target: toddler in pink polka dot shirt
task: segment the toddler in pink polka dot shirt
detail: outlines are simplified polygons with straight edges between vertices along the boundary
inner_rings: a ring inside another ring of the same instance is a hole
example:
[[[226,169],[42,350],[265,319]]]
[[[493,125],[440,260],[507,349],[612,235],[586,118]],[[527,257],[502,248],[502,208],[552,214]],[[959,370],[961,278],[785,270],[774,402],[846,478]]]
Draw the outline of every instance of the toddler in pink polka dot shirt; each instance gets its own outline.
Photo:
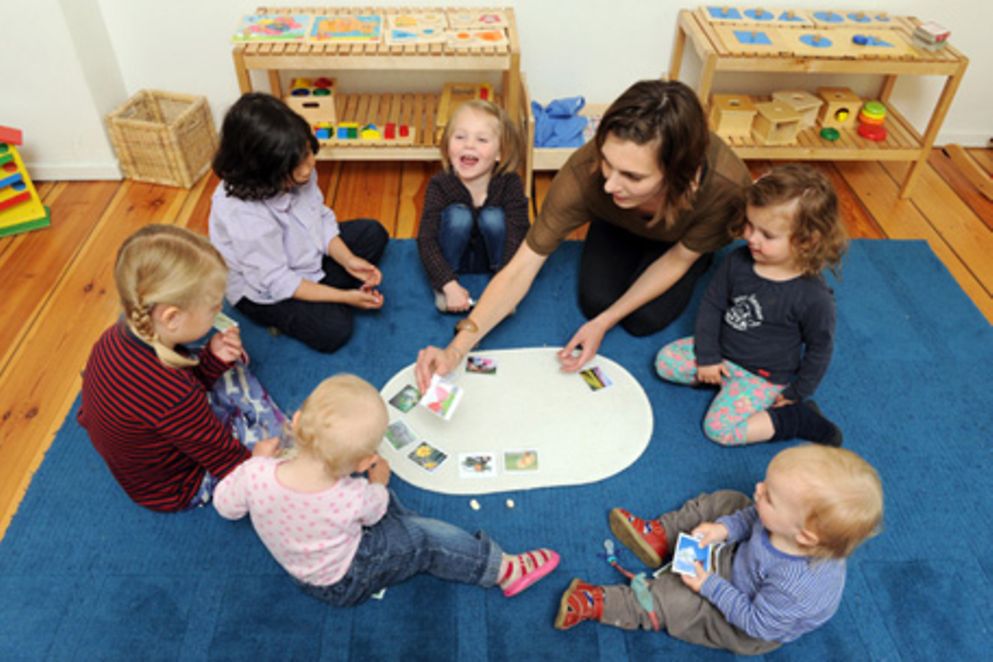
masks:
[[[239,519],[248,514],[259,537],[276,560],[308,594],[339,607],[358,604],[385,587],[402,582],[415,574],[427,573],[444,579],[487,587],[499,585],[507,597],[514,596],[554,570],[560,559],[554,551],[545,548],[509,556],[484,533],[472,534],[445,522],[420,516],[402,506],[387,486],[391,472],[387,461],[375,453],[389,421],[382,397],[370,384],[352,375],[338,375],[322,382],[294,416],[290,427],[296,449],[290,457],[257,457],[242,463],[216,486],[214,507],[226,519]]]

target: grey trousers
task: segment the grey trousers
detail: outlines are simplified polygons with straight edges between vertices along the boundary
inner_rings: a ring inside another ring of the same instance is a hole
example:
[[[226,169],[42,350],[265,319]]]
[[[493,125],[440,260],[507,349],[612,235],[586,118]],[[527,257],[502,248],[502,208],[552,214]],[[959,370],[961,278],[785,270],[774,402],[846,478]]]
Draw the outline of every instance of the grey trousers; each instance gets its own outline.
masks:
[[[666,572],[649,583],[655,606],[655,613],[660,623],[671,636],[692,643],[731,651],[738,654],[753,655],[767,653],[779,647],[780,643],[755,639],[727,621],[719,610],[710,602],[684,585],[678,574]],[[688,533],[700,523],[711,521],[751,505],[751,500],[742,493],[727,490],[699,496],[685,503],[680,509],[659,517],[671,545],[681,531]],[[625,629],[652,629],[652,624],[647,612],[641,608],[631,588],[626,585],[604,586],[605,592],[602,623]],[[734,548],[728,545],[717,555],[715,572],[725,579],[730,579]]]

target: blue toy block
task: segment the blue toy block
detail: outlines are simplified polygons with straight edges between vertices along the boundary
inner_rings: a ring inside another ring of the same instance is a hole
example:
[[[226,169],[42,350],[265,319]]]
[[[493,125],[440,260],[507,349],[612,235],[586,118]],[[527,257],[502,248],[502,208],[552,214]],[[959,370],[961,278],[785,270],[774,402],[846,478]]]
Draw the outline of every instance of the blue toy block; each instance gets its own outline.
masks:
[[[4,188],[23,181],[23,177],[21,173],[17,172],[0,180],[0,188]]]

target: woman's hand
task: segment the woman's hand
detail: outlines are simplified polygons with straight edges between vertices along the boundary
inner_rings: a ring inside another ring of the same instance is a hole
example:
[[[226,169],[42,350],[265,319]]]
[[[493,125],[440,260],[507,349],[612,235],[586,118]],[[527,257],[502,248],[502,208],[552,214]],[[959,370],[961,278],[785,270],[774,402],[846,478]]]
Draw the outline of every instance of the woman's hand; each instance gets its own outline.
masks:
[[[419,351],[415,368],[415,374],[418,390],[422,393],[426,392],[433,374],[446,375],[458,366],[462,358],[458,350],[450,346],[444,349],[429,346]]]
[[[561,369],[565,372],[576,372],[595,356],[607,330],[606,326],[596,318],[583,325],[557,354],[561,365]]]
[[[342,303],[358,308],[368,310],[374,310],[379,309],[383,306],[384,298],[380,292],[371,286],[364,286],[353,290],[344,290]]]
[[[470,306],[470,294],[458,281],[453,279],[447,283],[441,288],[445,296],[447,310],[450,312],[463,312],[469,310]]]
[[[351,275],[362,282],[365,287],[372,288],[380,285],[382,279],[382,275],[378,268],[364,259],[354,255],[351,255],[343,261],[342,267]]]
[[[726,366],[722,363],[705,366],[697,366],[697,381],[701,383],[716,385],[721,385],[722,381],[722,377],[729,377],[730,373]]]
[[[240,332],[238,326],[232,326],[224,331],[215,333],[211,338],[209,342],[209,350],[218,359],[227,364],[231,364],[243,356],[247,359],[240,337]]]

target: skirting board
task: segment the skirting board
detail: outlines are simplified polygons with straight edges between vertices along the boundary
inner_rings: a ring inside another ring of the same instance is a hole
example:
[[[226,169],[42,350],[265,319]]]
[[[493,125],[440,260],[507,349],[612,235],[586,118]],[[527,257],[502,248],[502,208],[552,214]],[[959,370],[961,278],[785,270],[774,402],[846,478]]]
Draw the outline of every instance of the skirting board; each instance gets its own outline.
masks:
[[[116,160],[107,160],[109,161],[63,163],[25,161],[25,167],[34,181],[62,181],[85,180],[122,180],[123,176]]]

